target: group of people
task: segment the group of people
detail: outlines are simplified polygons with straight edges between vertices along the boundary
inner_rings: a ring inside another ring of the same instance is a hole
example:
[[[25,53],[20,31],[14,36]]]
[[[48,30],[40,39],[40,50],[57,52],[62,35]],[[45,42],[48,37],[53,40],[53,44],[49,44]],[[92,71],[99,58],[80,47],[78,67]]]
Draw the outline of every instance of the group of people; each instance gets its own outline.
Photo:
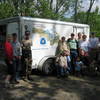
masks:
[[[100,47],[100,39],[96,37],[95,38],[95,33],[92,32],[89,39],[87,39],[87,36],[85,34],[79,33],[78,34],[76,37],[74,33],[71,34],[71,37],[66,40],[66,38],[64,37],[61,38],[61,40],[59,40],[56,52],[56,60],[57,76],[59,77],[66,76],[70,73],[74,75],[84,75],[83,69],[87,67],[88,69],[89,67],[90,66],[92,61],[97,59],[98,61],[100,57],[99,53]],[[78,37],[77,39],[75,38]]]
[[[31,49],[32,41],[30,39],[30,32],[28,31],[25,32],[25,36],[20,43],[18,40],[18,37],[16,33],[15,33],[8,35],[7,36],[6,41],[4,46],[5,50],[5,61],[8,67],[7,66],[8,75],[6,77],[5,82],[5,86],[9,86],[11,82],[15,84],[18,83],[19,83],[20,78],[22,77],[27,80],[31,79],[30,78],[29,76],[31,72]]]
[[[90,58],[97,59],[99,58],[100,61],[100,55],[98,55],[96,50],[99,49],[100,49],[100,39],[94,36],[96,35],[93,33],[90,34],[90,38],[88,40],[86,35],[82,33],[78,33],[78,34],[76,37],[74,33],[72,33],[70,37],[66,41],[66,38],[64,37],[61,38],[61,40],[59,40],[58,45],[56,51],[56,58],[55,63],[57,72],[57,76],[60,77],[64,76],[68,76],[69,72],[70,73],[74,75],[76,74],[79,75],[83,75],[83,69],[85,66],[89,67],[91,62],[91,61],[89,58],[89,56],[93,56]],[[8,67],[8,75],[7,75],[5,80],[5,84],[8,85],[11,83],[9,82],[18,83],[19,78],[23,78],[27,80],[30,80],[30,76],[32,69],[31,70],[32,58],[31,49],[32,41],[30,38],[30,33],[29,31],[25,31],[25,36],[20,43],[17,38],[18,38],[16,33],[11,34],[13,35],[8,35],[5,44],[5,60]],[[78,37],[77,39],[75,38]]]

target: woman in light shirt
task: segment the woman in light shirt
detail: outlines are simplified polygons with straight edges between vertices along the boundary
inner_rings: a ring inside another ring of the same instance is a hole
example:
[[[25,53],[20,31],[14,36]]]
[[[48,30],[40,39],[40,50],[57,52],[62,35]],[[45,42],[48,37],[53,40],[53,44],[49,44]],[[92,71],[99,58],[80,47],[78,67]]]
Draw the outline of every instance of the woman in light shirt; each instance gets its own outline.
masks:
[[[89,61],[90,63],[89,58],[89,41],[87,40],[87,36],[85,35],[82,36],[82,41],[80,43],[79,48],[79,52],[82,60],[85,65],[89,66]]]

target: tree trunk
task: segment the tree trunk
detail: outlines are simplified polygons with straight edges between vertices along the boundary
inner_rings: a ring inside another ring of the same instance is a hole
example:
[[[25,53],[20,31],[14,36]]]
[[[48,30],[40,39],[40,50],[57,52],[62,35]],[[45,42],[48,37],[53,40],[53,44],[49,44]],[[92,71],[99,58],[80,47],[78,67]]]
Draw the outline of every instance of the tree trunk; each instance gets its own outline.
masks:
[[[74,21],[77,22],[77,15],[78,5],[78,1],[80,0],[75,0],[75,5],[74,12],[75,10],[74,17]]]
[[[96,0],[90,0],[90,5],[88,10],[87,11],[86,23],[88,24],[89,20],[90,13],[94,3]]]

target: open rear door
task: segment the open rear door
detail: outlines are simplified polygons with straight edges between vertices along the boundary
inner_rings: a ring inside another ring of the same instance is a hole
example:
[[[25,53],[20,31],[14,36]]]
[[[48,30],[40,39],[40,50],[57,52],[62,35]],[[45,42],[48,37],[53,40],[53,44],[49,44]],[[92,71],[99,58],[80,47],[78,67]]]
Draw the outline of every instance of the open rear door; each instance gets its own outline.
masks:
[[[6,39],[6,25],[0,25],[0,58],[3,58],[4,56],[4,43]]]

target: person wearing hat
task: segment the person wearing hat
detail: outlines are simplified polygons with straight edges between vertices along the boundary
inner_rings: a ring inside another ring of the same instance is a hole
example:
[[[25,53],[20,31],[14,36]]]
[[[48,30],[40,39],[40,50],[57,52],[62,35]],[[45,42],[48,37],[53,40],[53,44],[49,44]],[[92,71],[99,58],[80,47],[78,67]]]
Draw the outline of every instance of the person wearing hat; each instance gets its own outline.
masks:
[[[97,37],[95,36],[95,32],[91,32],[89,40],[89,53],[91,57],[91,60],[96,60],[97,58],[97,54],[98,56],[97,51],[97,46],[99,41]]]
[[[32,40],[30,38],[30,31],[25,31],[25,36],[23,40],[22,41],[22,70],[23,68],[22,72],[23,76],[24,76],[25,80],[30,80],[31,68],[32,60],[31,62],[32,58],[31,50]]]
[[[89,41],[90,45],[90,49],[96,48],[98,43],[98,38],[96,37],[94,32],[91,32]]]

